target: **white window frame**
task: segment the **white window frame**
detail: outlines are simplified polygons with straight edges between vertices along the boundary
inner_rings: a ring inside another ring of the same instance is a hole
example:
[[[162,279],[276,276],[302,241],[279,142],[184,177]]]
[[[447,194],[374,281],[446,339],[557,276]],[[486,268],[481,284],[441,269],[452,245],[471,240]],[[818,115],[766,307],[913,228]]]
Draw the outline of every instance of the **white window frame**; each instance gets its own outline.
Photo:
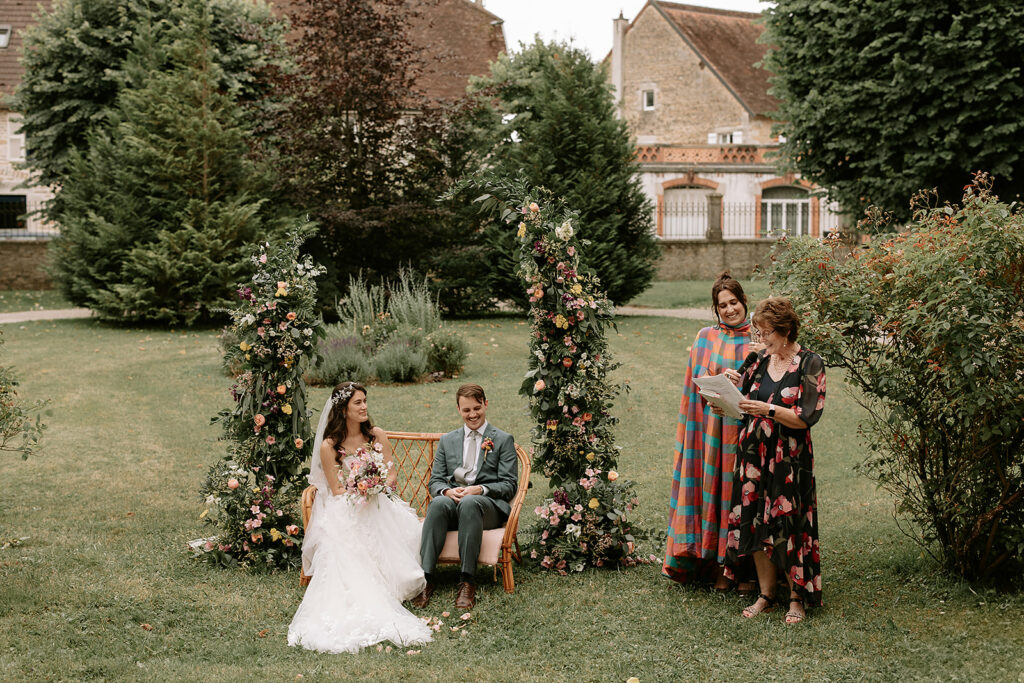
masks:
[[[656,107],[656,97],[655,90],[651,89],[646,89],[641,91],[641,106],[644,111],[653,111]],[[648,104],[648,98],[650,101]]]
[[[14,162],[21,162],[25,161],[25,134],[15,132],[20,129],[22,122],[21,117],[12,113],[7,113],[7,160]]]
[[[761,224],[761,231],[763,235],[768,236],[782,232],[786,232],[790,237],[810,235],[810,201],[809,196],[801,199],[794,198],[782,199],[762,199]],[[772,226],[772,209],[775,205],[781,208],[780,219],[780,225]],[[794,211],[796,212],[795,233],[790,233],[786,226],[788,217]]]
[[[13,32],[12,26],[7,24],[2,24],[0,27],[0,49],[4,49],[9,47]]]

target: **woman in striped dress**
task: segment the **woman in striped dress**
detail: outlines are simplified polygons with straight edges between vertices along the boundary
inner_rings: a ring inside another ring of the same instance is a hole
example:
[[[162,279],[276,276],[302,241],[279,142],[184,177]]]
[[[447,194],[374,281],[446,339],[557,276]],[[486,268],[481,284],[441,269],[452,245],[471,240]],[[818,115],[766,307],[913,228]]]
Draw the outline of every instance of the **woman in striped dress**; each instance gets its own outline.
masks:
[[[738,437],[740,421],[714,415],[699,394],[693,378],[739,368],[748,352],[762,347],[752,344],[750,323],[747,314],[747,300],[741,285],[725,271],[719,276],[712,288],[712,307],[719,324],[701,329],[691,348],[689,363],[684,376],[684,387],[677,426],[673,476],[671,491],[666,553],[662,571],[664,576],[683,584],[696,580],[713,580],[717,590],[728,590],[729,582],[723,575]],[[753,585],[745,585],[753,575],[738,568],[737,576],[742,588],[753,589]]]

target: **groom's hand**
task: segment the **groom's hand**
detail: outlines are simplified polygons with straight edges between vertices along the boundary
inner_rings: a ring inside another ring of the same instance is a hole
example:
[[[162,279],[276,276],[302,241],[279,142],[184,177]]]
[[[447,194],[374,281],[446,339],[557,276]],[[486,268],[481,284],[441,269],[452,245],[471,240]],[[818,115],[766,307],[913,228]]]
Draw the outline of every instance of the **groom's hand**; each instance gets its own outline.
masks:
[[[459,502],[464,495],[466,495],[466,487],[448,488],[444,493],[445,496],[450,498],[457,503]]]

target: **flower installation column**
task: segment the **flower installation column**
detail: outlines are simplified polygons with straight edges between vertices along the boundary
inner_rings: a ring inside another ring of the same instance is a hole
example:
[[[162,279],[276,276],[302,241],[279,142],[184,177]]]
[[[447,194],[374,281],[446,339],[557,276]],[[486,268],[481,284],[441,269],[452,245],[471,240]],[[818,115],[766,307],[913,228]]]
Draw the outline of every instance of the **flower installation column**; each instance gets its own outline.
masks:
[[[216,536],[191,543],[194,552],[215,564],[291,568],[300,566],[301,528],[298,501],[305,483],[303,461],[310,456],[310,411],[306,404],[305,369],[316,362],[318,342],[323,336],[323,323],[316,305],[316,277],[324,271],[307,257],[299,257],[300,238],[295,235],[277,249],[265,243],[253,258],[254,272],[251,283],[238,289],[239,303],[232,312],[232,332],[240,339],[238,360],[242,369],[231,389],[234,407],[213,418],[224,426],[224,439],[230,442],[227,455],[211,468],[200,492],[208,506],[200,517],[219,529]]]

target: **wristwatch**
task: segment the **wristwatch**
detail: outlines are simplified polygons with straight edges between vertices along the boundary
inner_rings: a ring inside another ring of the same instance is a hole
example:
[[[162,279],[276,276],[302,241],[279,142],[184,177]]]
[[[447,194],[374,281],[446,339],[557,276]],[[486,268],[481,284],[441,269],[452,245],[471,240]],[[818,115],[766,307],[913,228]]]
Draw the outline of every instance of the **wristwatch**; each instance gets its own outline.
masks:
[[[775,417],[775,406],[770,404],[769,403],[768,416],[769,418],[774,419]]]

